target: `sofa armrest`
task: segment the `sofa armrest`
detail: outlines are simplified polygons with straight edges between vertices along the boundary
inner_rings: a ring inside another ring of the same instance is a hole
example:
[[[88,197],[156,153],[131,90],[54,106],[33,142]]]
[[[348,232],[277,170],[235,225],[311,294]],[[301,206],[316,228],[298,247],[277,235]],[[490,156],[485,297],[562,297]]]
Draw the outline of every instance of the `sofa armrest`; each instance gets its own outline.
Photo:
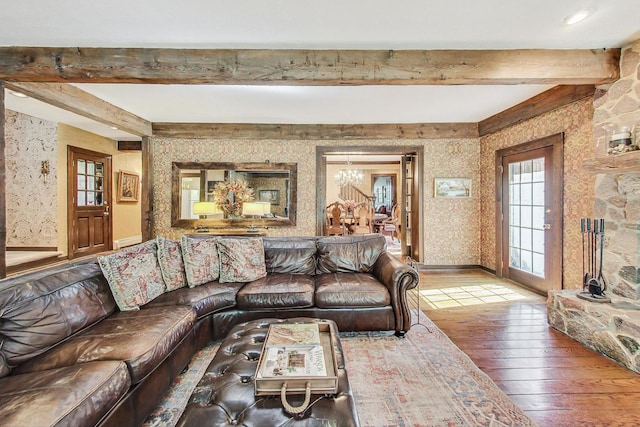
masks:
[[[419,282],[419,275],[412,267],[404,263],[394,256],[385,251],[378,258],[373,266],[371,273],[383,284],[386,286],[390,294],[392,307],[395,315],[395,323],[396,333],[402,333],[408,331],[411,325],[411,318],[407,302],[406,292],[411,289],[415,288]]]

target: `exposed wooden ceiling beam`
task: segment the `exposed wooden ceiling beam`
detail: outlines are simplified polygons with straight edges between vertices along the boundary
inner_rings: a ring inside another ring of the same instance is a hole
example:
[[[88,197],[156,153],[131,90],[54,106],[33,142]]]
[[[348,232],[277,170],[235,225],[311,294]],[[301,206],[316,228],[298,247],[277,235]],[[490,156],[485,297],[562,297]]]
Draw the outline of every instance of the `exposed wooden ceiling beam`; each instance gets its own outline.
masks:
[[[142,141],[117,141],[117,149],[118,151],[127,152],[138,152],[142,151]]]
[[[296,50],[120,48],[26,47],[2,47],[0,51],[0,80],[19,82],[131,83],[182,84],[341,85],[410,85],[414,84],[445,85],[473,84],[477,85],[500,84],[600,84],[618,80],[620,49],[576,50]]]
[[[525,101],[486,119],[478,123],[479,136],[484,136],[532,118],[581,99],[593,95],[595,91],[594,85],[561,85],[556,86]]]
[[[116,127],[120,130],[139,136],[151,136],[152,127],[150,122],[82,90],[70,84],[56,83],[49,83],[5,82],[5,88],[19,92],[38,100],[107,125]]]
[[[256,139],[303,140],[351,140],[374,139],[415,139],[438,138],[478,138],[477,123],[446,123],[412,124],[252,124],[200,123],[153,123],[153,135],[161,137],[184,138]]]

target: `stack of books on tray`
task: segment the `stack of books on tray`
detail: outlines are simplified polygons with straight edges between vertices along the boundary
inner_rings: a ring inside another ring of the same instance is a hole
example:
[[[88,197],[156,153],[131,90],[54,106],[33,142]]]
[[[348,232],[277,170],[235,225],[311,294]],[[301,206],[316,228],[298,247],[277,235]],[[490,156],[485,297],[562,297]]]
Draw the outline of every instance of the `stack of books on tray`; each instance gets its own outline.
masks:
[[[312,390],[316,393],[335,393],[337,389],[337,371],[335,357],[331,343],[331,329],[328,323],[282,323],[272,324],[269,329],[258,365],[255,377],[255,389],[256,395],[272,394],[279,394],[282,384],[286,381],[288,385],[287,391],[294,394],[305,392],[306,383],[310,381]]]

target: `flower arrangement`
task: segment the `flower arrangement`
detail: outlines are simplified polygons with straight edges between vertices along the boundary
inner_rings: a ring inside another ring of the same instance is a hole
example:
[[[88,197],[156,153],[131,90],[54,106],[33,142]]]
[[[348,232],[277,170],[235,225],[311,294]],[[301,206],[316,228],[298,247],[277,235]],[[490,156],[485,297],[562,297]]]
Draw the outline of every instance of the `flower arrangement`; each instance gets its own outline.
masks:
[[[231,215],[238,216],[242,215],[242,206],[244,202],[251,202],[254,198],[254,190],[247,185],[246,181],[239,179],[235,179],[233,180],[220,182],[215,185],[212,192],[214,202],[227,216]]]
[[[354,209],[356,204],[355,201],[351,200],[345,200],[343,203],[344,207],[346,208],[348,212],[352,212]]]

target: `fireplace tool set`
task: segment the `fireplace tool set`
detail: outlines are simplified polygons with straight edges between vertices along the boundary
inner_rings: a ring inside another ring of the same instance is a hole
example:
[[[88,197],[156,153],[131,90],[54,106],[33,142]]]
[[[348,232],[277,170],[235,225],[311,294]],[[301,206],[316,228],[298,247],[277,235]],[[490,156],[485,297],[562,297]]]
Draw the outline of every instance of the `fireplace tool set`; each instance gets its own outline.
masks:
[[[582,248],[583,291],[577,296],[590,301],[605,302],[610,302],[609,298],[605,296],[604,292],[606,285],[602,272],[603,266],[604,232],[604,219],[581,218]]]

